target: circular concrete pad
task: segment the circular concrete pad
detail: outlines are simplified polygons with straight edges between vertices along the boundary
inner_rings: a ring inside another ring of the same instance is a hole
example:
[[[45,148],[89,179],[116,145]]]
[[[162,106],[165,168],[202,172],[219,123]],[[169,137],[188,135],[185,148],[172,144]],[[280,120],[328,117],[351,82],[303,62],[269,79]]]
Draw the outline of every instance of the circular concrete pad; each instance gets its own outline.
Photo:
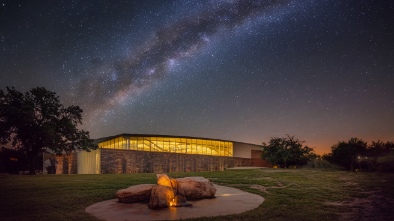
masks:
[[[237,214],[256,208],[265,201],[263,197],[233,188],[223,186],[215,185],[217,191],[214,199],[207,199],[196,201],[188,201],[194,206],[190,207],[172,207],[159,210],[150,210],[147,205],[148,204],[136,203],[130,204],[118,203],[116,199],[109,200],[94,204],[86,208],[85,212],[86,212],[102,220],[115,221],[126,221],[161,220],[175,220],[191,218]]]

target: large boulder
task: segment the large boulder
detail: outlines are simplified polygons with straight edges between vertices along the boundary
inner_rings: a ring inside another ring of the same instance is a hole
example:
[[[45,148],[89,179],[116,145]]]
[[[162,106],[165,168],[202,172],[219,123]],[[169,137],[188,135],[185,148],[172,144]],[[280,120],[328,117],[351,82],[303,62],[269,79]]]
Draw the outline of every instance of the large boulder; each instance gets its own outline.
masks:
[[[215,198],[216,189],[212,183],[207,179],[203,177],[188,177],[176,179],[172,179],[165,174],[157,174],[157,185],[153,184],[144,184],[132,186],[128,188],[117,191],[116,196],[119,202],[124,203],[145,202],[149,202],[148,205],[150,209],[157,209],[172,206],[192,206],[187,201],[187,199],[194,200],[209,198]]]
[[[157,174],[157,182],[158,186],[154,187],[152,190],[150,201],[148,205],[150,209],[155,209],[167,207],[172,206],[172,207],[185,206],[192,206],[187,201],[183,191],[176,182],[178,180],[172,179],[165,174]]]
[[[175,203],[175,197],[174,193],[173,188],[166,186],[162,185],[158,185],[158,186],[153,187],[151,194],[149,203],[148,205],[150,209],[156,209],[163,208],[167,207],[172,206],[173,203]]]
[[[176,195],[183,195],[183,191],[178,187],[177,180],[171,178],[166,174],[157,174],[157,185],[162,186],[166,186],[172,188],[173,188],[175,196]]]
[[[177,188],[177,185],[176,180],[172,179],[166,174],[159,174],[155,175],[157,176],[157,185],[167,186],[175,189]]]
[[[182,193],[187,199],[188,200],[195,200],[207,198],[213,198],[215,197],[216,189],[212,183],[207,179],[203,177],[186,177],[184,178],[180,178],[176,179],[178,187],[178,189],[182,189]]]
[[[157,185],[153,184],[141,184],[139,185],[131,186],[125,189],[118,190],[115,194],[118,200],[118,202],[124,203],[145,202],[149,202],[151,195],[152,189]]]

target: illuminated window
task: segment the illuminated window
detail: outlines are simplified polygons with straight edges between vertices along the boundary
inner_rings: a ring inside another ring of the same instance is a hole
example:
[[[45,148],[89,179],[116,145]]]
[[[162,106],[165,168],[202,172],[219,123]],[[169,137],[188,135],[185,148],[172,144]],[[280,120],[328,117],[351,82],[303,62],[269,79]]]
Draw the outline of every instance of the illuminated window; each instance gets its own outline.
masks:
[[[135,138],[130,138],[130,150],[137,150],[137,139]]]
[[[197,154],[205,155],[222,156],[233,156],[233,143],[229,142],[213,140],[201,139],[180,138],[174,137],[132,137],[127,136],[125,137],[118,137],[98,143],[99,148],[110,149],[139,150],[137,151],[169,152],[174,153]]]

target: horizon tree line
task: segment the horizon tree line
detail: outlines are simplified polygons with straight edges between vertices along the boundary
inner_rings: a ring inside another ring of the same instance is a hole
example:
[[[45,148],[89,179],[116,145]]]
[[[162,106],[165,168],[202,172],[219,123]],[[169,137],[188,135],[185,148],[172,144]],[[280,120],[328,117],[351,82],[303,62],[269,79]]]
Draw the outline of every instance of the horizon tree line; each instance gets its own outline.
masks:
[[[95,150],[97,146],[90,137],[88,131],[81,130],[77,127],[82,124],[82,108],[73,105],[68,107],[63,106],[55,92],[51,92],[43,87],[36,87],[24,93],[18,91],[13,87],[7,87],[6,91],[0,90],[0,144],[12,146],[11,148],[3,146],[0,150],[0,172],[16,173],[21,170],[28,169],[30,174],[35,174],[36,169],[42,167],[42,157],[43,153],[60,154],[69,154],[78,150]],[[341,141],[331,147],[331,153],[320,156],[315,153],[313,148],[303,145],[305,141],[301,141],[293,136],[287,135],[281,138],[273,137],[268,143],[262,142],[262,157],[275,166],[286,168],[293,166],[304,166],[312,160],[324,160],[351,171],[358,170],[371,171],[375,170],[386,171],[394,171],[394,141],[383,142],[379,140],[370,144],[358,138],[351,138],[347,141]]]

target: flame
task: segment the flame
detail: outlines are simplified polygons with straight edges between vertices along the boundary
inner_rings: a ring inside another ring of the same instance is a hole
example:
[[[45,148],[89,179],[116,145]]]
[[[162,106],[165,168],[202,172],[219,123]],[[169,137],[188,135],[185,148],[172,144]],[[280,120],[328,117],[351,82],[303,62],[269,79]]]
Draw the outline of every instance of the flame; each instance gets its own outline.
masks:
[[[176,199],[172,198],[169,204],[171,206],[176,206],[175,200]]]

